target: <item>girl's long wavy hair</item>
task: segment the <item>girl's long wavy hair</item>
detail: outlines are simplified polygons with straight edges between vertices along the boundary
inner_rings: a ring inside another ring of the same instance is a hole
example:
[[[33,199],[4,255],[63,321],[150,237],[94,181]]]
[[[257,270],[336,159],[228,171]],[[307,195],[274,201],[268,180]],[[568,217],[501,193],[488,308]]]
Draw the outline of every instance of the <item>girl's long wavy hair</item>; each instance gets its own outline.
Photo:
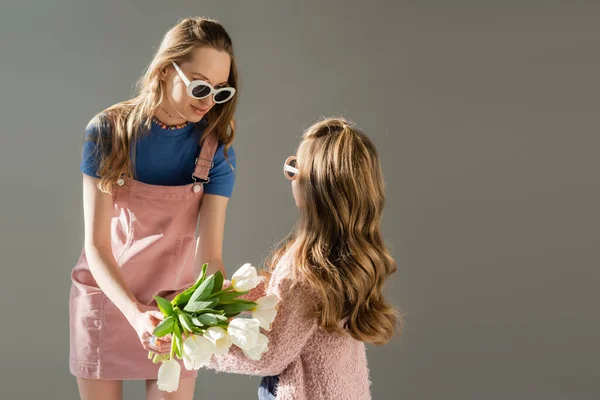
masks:
[[[384,184],[378,154],[374,145],[368,137],[349,122],[341,118],[329,118],[321,121],[308,128],[304,134],[297,155],[299,172],[296,178],[300,195],[303,201],[300,219],[295,229],[279,248],[272,253],[268,262],[272,269],[293,244],[292,262],[295,279],[309,284],[319,297],[316,313],[320,326],[330,332],[346,332],[359,341],[375,344],[385,344],[400,327],[401,318],[399,312],[383,296],[383,287],[386,279],[397,270],[396,263],[387,250],[382,238],[380,227],[384,205]]]
[[[231,61],[228,85],[237,89],[238,83],[237,69],[231,39],[222,25],[217,21],[201,17],[183,19],[166,33],[153,59],[138,82],[137,97],[114,105],[95,116],[91,123],[96,124],[98,134],[89,139],[96,141],[101,158],[98,174],[101,178],[99,186],[102,191],[109,192],[114,181],[121,176],[133,177],[134,173],[131,151],[139,134],[149,131],[153,114],[163,100],[165,93],[160,77],[163,70],[172,66],[172,62],[181,63],[190,60],[196,48],[205,46],[229,53]],[[224,144],[225,156],[235,136],[235,126],[233,118],[237,103],[238,90],[235,96],[226,103],[214,105],[207,115],[208,124],[205,130],[205,135],[212,131],[216,132],[219,141]]]

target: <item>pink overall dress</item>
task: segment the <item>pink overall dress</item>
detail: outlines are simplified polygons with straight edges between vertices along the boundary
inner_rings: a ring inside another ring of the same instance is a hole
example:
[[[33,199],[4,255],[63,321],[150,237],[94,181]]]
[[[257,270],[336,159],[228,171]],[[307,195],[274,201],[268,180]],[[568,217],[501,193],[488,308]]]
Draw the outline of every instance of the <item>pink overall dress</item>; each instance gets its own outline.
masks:
[[[171,299],[179,292],[194,283],[195,234],[203,192],[203,183],[208,182],[208,175],[218,143],[213,132],[204,139],[193,175],[194,183],[181,186],[166,186],[146,184],[132,179],[119,179],[113,189],[114,213],[111,226],[112,246],[113,254],[130,289],[141,304],[149,309],[156,309],[154,294]],[[72,281],[69,302],[70,338],[70,357],[69,364],[71,373],[79,378],[122,380],[157,379],[159,365],[148,359],[148,351],[143,348],[135,331],[120,311],[100,289],[90,271],[84,249],[71,274]],[[197,376],[197,371],[182,369],[182,376]]]

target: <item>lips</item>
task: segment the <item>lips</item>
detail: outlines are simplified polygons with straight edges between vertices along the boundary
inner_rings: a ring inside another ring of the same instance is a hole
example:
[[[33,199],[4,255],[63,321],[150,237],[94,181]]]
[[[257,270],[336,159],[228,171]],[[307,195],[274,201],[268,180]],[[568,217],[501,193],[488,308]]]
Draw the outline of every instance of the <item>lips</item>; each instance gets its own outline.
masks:
[[[210,109],[206,108],[202,108],[191,105],[195,112],[199,114],[204,114]]]

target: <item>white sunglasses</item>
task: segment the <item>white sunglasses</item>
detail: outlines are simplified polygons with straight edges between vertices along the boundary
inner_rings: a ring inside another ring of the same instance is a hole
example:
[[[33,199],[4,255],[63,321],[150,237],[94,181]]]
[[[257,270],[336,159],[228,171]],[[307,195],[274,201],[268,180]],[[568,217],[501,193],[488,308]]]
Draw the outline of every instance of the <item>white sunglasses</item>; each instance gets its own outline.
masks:
[[[185,75],[178,65],[174,61],[172,63],[180,77],[186,85],[188,95],[197,99],[204,99],[212,94],[214,102],[219,104],[226,102],[232,98],[236,92],[234,88],[230,87],[224,87],[216,89],[209,83],[203,80],[198,80],[190,81]]]
[[[285,177],[289,180],[294,180],[298,174],[300,172],[299,171],[297,167],[297,160],[296,156],[289,156],[284,163],[284,170],[283,172]]]

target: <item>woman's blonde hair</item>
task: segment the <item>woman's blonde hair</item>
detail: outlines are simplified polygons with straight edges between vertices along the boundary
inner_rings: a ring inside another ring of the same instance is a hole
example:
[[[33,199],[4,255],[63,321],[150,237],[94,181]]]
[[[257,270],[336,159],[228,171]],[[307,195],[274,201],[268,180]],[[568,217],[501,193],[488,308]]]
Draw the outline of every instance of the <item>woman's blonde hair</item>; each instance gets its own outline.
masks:
[[[201,17],[183,19],[166,33],[153,59],[138,82],[138,94],[132,99],[113,105],[96,116],[91,122],[96,125],[98,134],[89,139],[95,140],[100,154],[100,163],[98,174],[101,178],[99,188],[105,192],[109,192],[113,182],[122,175],[134,177],[134,170],[130,150],[135,148],[137,136],[150,129],[152,116],[161,103],[165,94],[160,78],[162,71],[172,66],[172,62],[182,63],[191,59],[194,50],[199,47],[209,47],[229,53],[231,61],[228,85],[237,89],[238,77],[232,42],[224,27],[217,21]],[[229,102],[214,105],[207,115],[208,124],[204,132],[216,132],[219,141],[224,144],[225,156],[235,136],[235,128],[233,118],[237,103],[237,90],[235,95]]]
[[[381,168],[376,148],[368,137],[345,119],[339,118],[327,118],[308,128],[304,134],[297,154],[299,171],[296,180],[303,203],[300,220],[288,239],[271,255],[270,264],[272,268],[294,244],[292,264],[294,269],[295,279],[309,284],[319,297],[316,313],[320,326],[330,332],[346,331],[357,340],[375,344],[383,344],[390,340],[400,323],[400,314],[386,300],[383,294],[384,281],[397,269],[395,261],[388,252],[382,238],[380,227],[384,205],[384,185]]]

